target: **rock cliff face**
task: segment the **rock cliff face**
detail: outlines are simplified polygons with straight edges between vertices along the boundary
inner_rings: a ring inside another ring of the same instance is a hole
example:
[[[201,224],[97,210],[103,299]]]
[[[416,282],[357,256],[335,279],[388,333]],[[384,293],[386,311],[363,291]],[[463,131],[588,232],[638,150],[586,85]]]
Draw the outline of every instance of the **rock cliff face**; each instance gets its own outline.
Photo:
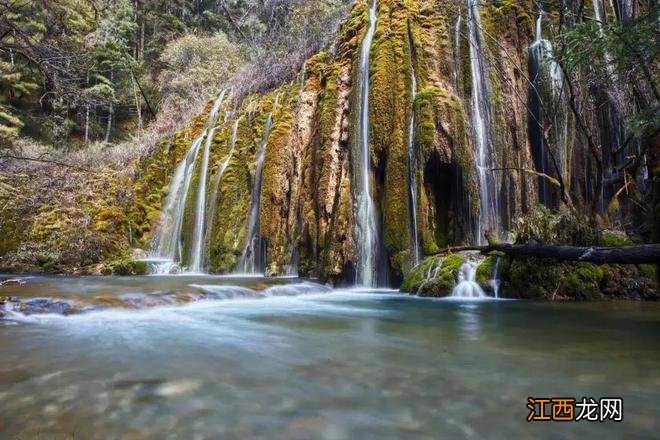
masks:
[[[246,97],[229,119],[241,118],[234,156],[220,184],[209,246],[208,270],[222,272],[233,270],[245,245],[245,225],[257,151],[267,114],[273,112],[273,126],[268,138],[260,211],[261,235],[267,244],[267,273],[280,275],[295,268],[302,275],[316,276],[337,281],[350,281],[354,275],[357,255],[355,171],[357,116],[360,103],[358,89],[360,45],[369,23],[367,2],[358,2],[341,28],[334,47],[309,59],[299,81],[264,95]],[[376,204],[390,279],[395,284],[412,265],[408,157],[409,122],[414,112],[413,145],[417,155],[413,172],[418,183],[418,225],[422,254],[429,254],[448,244],[474,241],[474,224],[479,215],[479,183],[476,177],[474,143],[470,125],[470,63],[464,24],[455,32],[459,8],[450,2],[385,0],[378,1],[377,25],[370,58],[370,137],[372,196]],[[483,8],[484,29],[488,29],[489,77],[493,92],[493,131],[499,159],[492,167],[514,171],[494,171],[502,176],[498,196],[502,201],[502,226],[505,230],[511,218],[529,211],[536,203],[536,182],[520,170],[533,168],[527,132],[526,104],[528,84],[521,66],[526,66],[527,48],[533,38],[531,15],[519,13],[534,8],[530,1]],[[218,130],[213,146],[213,162],[217,165],[227,153],[231,129]],[[412,97],[412,74],[416,75],[417,95]]]
[[[360,45],[369,23],[368,2],[357,1],[332,46],[309,59],[298,80],[264,94],[229,100],[221,111],[211,147],[207,188],[205,247],[207,271],[223,273],[235,270],[245,246],[252,187],[255,183],[256,162],[269,113],[274,121],[267,139],[260,205],[260,234],[267,247],[266,274],[297,273],[303,276],[317,276],[337,283],[353,281],[360,245],[356,238],[356,134],[360,102],[358,89]],[[468,20],[469,1],[405,0],[378,0],[376,29],[370,57],[370,138],[372,197],[376,204],[390,284],[397,284],[413,265],[408,141],[411,127],[415,159],[410,170],[417,180],[417,225],[422,256],[432,254],[449,245],[476,241],[481,208],[475,139]],[[46,206],[23,216],[19,226],[12,216],[20,211],[20,203],[2,216],[0,254],[7,269],[44,266],[27,253],[26,243],[38,239],[51,264],[70,270],[71,266],[84,272],[97,271],[101,262],[105,271],[131,272],[129,247],[148,249],[159,224],[161,207],[177,163],[183,159],[193,139],[202,132],[211,104],[205,112],[148,156],[127,167],[107,167],[95,173],[123,191],[90,193],[90,198],[104,203],[86,211],[88,222],[68,222],[69,211]],[[497,186],[492,196],[498,200],[497,224],[491,225],[503,235],[515,218],[534,210],[538,202],[538,178],[527,171],[535,169],[529,127],[528,49],[534,39],[535,6],[531,0],[505,0],[479,4],[485,82],[490,92],[488,137],[496,152],[489,162]],[[80,229],[106,240],[97,255],[72,264],[62,259],[71,250],[66,242],[49,245],[53,237],[74,236]],[[196,191],[189,191],[181,236],[183,266],[189,258]],[[568,144],[569,163],[586,163],[586,151],[574,150]],[[198,188],[200,163],[196,164],[190,188]],[[574,190],[576,204],[592,195]],[[82,191],[89,179],[84,178],[73,191]],[[581,168],[579,173],[583,182],[591,171]],[[416,78],[417,92],[413,97],[412,74]]]

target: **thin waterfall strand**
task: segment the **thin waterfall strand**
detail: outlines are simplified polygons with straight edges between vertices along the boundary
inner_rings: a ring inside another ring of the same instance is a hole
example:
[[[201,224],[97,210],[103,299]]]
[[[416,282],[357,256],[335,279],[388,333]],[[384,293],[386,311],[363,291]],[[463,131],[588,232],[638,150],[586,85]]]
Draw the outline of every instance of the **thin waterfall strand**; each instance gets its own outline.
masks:
[[[191,261],[189,269],[193,272],[202,272],[203,268],[203,240],[205,228],[206,208],[206,194],[208,167],[209,163],[210,149],[217,127],[213,126],[217,123],[218,114],[224,100],[226,90],[223,90],[215,104],[208,119],[207,126],[208,133],[205,142],[199,178],[195,215],[195,220],[193,232],[193,237],[191,253]]]
[[[360,251],[357,272],[357,283],[364,286],[375,286],[377,281],[376,266],[377,233],[376,210],[371,196],[370,181],[370,173],[371,165],[370,156],[369,121],[369,66],[371,47],[376,27],[376,12],[377,4],[374,0],[369,10],[369,27],[362,43],[360,63],[360,125],[358,141],[361,162],[357,171],[359,178],[357,200],[358,198],[358,213],[357,220]]]
[[[210,243],[210,235],[214,226],[215,210],[218,200],[218,193],[223,176],[233,156],[236,144],[237,134],[241,116],[234,122],[231,135],[229,151],[224,161],[222,162],[217,171],[214,179],[212,192],[207,215],[207,226],[205,239],[206,243]]]
[[[410,226],[412,241],[412,262],[415,267],[419,263],[420,255],[420,247],[417,214],[417,190],[416,167],[416,157],[414,141],[415,115],[415,101],[417,93],[417,82],[413,59],[414,48],[409,28],[408,39],[410,55],[411,103],[411,113],[408,130],[408,174],[410,217]]]
[[[485,243],[484,233],[490,229],[497,233],[499,229],[499,206],[497,190],[498,186],[497,175],[491,169],[497,166],[496,152],[493,143],[491,127],[492,123],[490,104],[491,100],[489,72],[483,40],[478,5],[476,0],[467,0],[470,59],[472,90],[472,127],[477,153],[477,169],[480,187],[480,216],[476,235],[478,243]]]
[[[150,258],[161,259],[168,263],[178,263],[181,256],[180,238],[186,197],[195,163],[205,132],[200,137],[196,138],[184,158],[178,166],[171,182],[162,215],[160,226],[155,236]],[[161,267],[169,272],[172,264],[166,264]],[[157,272],[161,271],[157,267]]]
[[[182,258],[181,235],[186,201],[200,148],[209,131],[215,124],[219,111],[227,91],[223,90],[214,104],[207,120],[207,125],[200,135],[193,141],[191,146],[184,158],[178,166],[172,179],[161,217],[161,222],[153,241],[149,259],[158,262],[153,269],[156,273],[169,273],[176,268],[180,267]]]
[[[246,243],[239,265],[240,270],[244,273],[263,273],[265,268],[265,249],[260,234],[260,217],[259,213],[262,184],[263,169],[266,155],[266,148],[271,127],[272,127],[272,117],[273,111],[271,110],[267,117],[266,123],[262,137],[255,173],[255,179],[251,196],[251,206]],[[274,109],[278,104],[279,94],[275,98]]]

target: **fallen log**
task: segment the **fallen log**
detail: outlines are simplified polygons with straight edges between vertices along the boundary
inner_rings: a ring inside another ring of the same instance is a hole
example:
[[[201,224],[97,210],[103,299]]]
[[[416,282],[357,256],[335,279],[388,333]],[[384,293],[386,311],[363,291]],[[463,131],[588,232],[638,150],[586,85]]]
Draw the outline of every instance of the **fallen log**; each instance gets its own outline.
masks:
[[[548,258],[563,261],[572,261],[589,262],[597,264],[660,264],[660,244],[651,244],[617,247],[598,247],[594,246],[588,247],[535,244],[520,245],[506,244],[493,244],[482,246],[464,246],[448,248],[443,253],[466,251],[478,251],[485,253],[496,251],[512,256],[524,256],[540,258]]]

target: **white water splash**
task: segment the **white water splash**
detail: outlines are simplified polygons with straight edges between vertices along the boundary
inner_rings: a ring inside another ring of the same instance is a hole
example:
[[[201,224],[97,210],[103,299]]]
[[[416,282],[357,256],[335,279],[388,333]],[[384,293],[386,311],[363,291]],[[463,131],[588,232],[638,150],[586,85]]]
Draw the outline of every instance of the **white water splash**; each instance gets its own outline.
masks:
[[[500,286],[500,257],[496,257],[495,263],[493,267],[492,279],[490,281],[491,286],[493,290],[493,298],[499,298]]]
[[[465,262],[460,268],[458,272],[458,283],[451,292],[451,297],[458,298],[484,298],[487,296],[476,281],[476,273],[478,265],[474,262]]]

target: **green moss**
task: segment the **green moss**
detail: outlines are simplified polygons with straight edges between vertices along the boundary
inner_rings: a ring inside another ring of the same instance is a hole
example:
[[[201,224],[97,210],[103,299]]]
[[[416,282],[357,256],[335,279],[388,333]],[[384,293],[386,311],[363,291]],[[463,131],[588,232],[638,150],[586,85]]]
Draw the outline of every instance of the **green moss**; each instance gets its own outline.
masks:
[[[18,223],[13,219],[3,219],[0,222],[0,256],[4,255],[12,251],[17,250],[20,245],[21,240],[18,234],[19,227]]]
[[[288,219],[286,208],[290,208],[293,201],[289,199],[288,194],[295,182],[288,181],[293,174],[291,159],[295,156],[293,141],[294,113],[298,104],[299,88],[280,90],[279,104],[273,111],[273,125],[268,137],[264,167],[260,210],[261,222],[261,236],[268,241],[268,265],[272,273],[283,273],[288,266],[291,256],[291,251],[289,231],[283,222]]]
[[[430,256],[423,259],[421,263],[411,269],[404,279],[400,289],[402,292],[415,293],[426,278],[431,268],[436,266],[440,261],[440,257],[436,256]]]
[[[404,279],[401,287],[401,291],[419,294],[423,296],[441,296],[446,295],[451,292],[455,284],[456,274],[457,270],[464,264],[466,260],[464,256],[460,254],[450,254],[446,256],[433,256],[425,258],[419,265],[412,269]]]
[[[492,279],[493,269],[495,264],[497,260],[497,256],[489,256],[482,262],[481,262],[477,268],[476,275],[476,279],[477,283],[482,284],[486,284]]]
[[[589,263],[577,263],[569,262],[559,263],[553,260],[532,258],[516,258],[511,264],[508,274],[510,281],[512,293],[524,298],[539,299],[561,299],[594,300],[603,298],[599,285],[608,277],[608,270],[606,266],[599,266]]]
[[[368,2],[355,2],[348,19],[342,23],[337,40],[339,42],[338,53],[338,58],[350,58],[358,47],[363,33],[369,20],[368,9]]]
[[[424,146],[424,152],[431,148],[435,135],[435,127],[433,107],[433,101],[441,93],[439,88],[434,87],[428,87],[418,90],[414,102],[415,108],[415,112],[417,119],[417,127],[416,140]]]
[[[272,108],[275,98],[275,93],[261,97],[252,97],[245,99],[236,116],[242,118],[238,127],[236,142],[234,153],[223,176],[222,183],[218,189],[216,205],[214,212],[213,229],[210,235],[208,262],[209,270],[216,272],[227,272],[233,270],[241,255],[245,245],[249,212],[251,201],[251,191],[253,183],[257,157],[262,138],[267,116]]]
[[[657,280],[658,274],[658,267],[657,265],[647,264],[639,264],[641,265],[637,265],[640,275],[644,277],[654,281]]]
[[[104,265],[103,272],[104,275],[117,275],[121,276],[138,275],[146,275],[148,272],[148,264],[144,261],[134,261],[129,258],[124,258],[122,259],[114,260],[109,262]]]
[[[634,243],[632,239],[623,234],[617,234],[610,231],[603,231],[602,236],[602,241],[604,246],[617,247],[633,245]]]
[[[395,257],[401,252],[408,249],[410,245],[408,182],[408,127],[412,109],[411,82],[411,55],[408,40],[408,11],[404,0],[391,0],[379,3],[379,14],[371,54],[370,110],[371,154],[371,162],[375,170],[373,182],[373,197],[379,205],[383,218],[383,238],[385,247],[389,253],[391,265],[397,277],[408,269],[409,262]]]

